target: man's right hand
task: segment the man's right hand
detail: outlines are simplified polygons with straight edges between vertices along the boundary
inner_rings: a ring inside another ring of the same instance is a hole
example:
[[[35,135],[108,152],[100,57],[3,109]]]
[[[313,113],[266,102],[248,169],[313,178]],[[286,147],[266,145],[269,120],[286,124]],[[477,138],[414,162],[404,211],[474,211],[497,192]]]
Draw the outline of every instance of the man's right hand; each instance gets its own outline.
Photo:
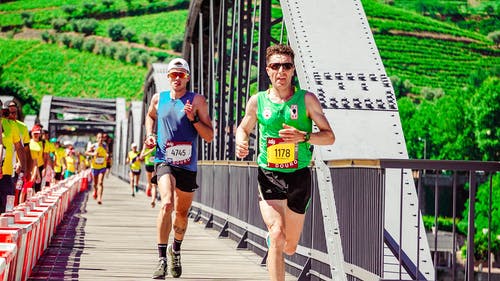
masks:
[[[249,149],[248,141],[241,141],[236,143],[236,149],[235,147],[236,152],[236,156],[239,158],[245,158],[249,153]]]
[[[156,137],[153,135],[148,135],[145,140],[144,145],[149,149],[154,148],[156,145]]]

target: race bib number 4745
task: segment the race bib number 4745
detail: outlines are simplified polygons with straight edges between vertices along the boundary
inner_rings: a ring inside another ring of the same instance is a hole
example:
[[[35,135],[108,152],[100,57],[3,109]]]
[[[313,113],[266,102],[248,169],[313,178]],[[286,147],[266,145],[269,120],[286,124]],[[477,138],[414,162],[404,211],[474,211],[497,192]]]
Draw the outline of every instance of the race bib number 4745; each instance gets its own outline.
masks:
[[[180,142],[168,141],[166,144],[166,157],[167,162],[176,165],[187,165],[191,163],[192,147],[191,142]]]
[[[285,143],[282,138],[267,138],[267,157],[268,167],[277,168],[285,168],[283,169],[292,168],[297,168],[298,166],[296,147],[295,143]]]

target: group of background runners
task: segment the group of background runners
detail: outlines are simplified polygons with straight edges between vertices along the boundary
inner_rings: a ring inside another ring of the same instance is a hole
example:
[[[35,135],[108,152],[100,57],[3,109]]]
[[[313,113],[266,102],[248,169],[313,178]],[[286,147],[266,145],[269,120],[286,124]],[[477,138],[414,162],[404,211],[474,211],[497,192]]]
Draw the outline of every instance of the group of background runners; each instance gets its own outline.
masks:
[[[93,161],[92,157],[82,150],[78,150],[69,142],[62,143],[61,139],[57,137],[49,138],[49,132],[40,124],[34,124],[30,131],[25,123],[20,121],[19,107],[15,101],[11,100],[3,104],[0,100],[1,116],[1,127],[0,151],[2,168],[0,175],[0,213],[10,210],[16,205],[25,201],[28,196],[40,191],[46,186],[68,178],[90,167]],[[105,167],[109,173],[110,162],[106,162]]]

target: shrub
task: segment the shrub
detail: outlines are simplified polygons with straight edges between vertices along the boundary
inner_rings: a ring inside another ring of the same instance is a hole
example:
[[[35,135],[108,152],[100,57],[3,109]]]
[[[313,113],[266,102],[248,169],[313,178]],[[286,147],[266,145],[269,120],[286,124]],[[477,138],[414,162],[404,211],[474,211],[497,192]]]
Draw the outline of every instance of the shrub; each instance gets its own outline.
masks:
[[[160,48],[167,43],[168,43],[168,39],[167,39],[166,35],[162,34],[163,33],[159,33],[155,35],[154,40],[156,46]]]
[[[22,12],[21,14],[21,18],[23,22],[23,24],[27,27],[32,27],[34,22],[34,17],[33,13],[26,12]]]
[[[123,62],[126,62],[128,53],[128,49],[124,47],[122,47],[118,49],[116,53],[117,59]]]
[[[497,31],[494,31],[488,34],[488,38],[493,41],[496,45],[500,45],[500,30],[495,30]]]
[[[172,37],[170,40],[170,45],[173,50],[177,52],[181,52],[182,50],[184,38],[184,35],[182,34],[177,34],[173,36]]]
[[[96,19],[85,19],[80,21],[79,22],[79,30],[87,36],[90,35],[95,34],[95,30],[97,29],[98,25],[98,23]]]
[[[95,53],[100,55],[104,56],[106,55],[108,51],[107,49],[107,45],[106,45],[103,43],[99,41],[96,44]]]
[[[41,37],[44,42],[48,43],[50,40],[50,35],[48,31],[45,31],[41,33]]]
[[[129,59],[132,64],[137,64],[137,63],[139,60],[140,53],[136,51],[131,51],[129,55]]]
[[[135,31],[129,28],[125,28],[122,32],[122,38],[129,42],[137,42],[136,33]]]
[[[70,16],[77,10],[77,7],[74,5],[64,5],[63,7],[62,5],[62,10]]]
[[[77,36],[72,38],[72,47],[79,50],[82,50],[83,43],[84,41],[83,37],[79,36]]]
[[[94,9],[95,8],[97,4],[93,2],[85,2],[83,5],[84,14],[91,14]]]
[[[427,100],[431,101],[439,98],[443,96],[444,95],[444,91],[441,89],[440,88],[436,89],[428,87],[423,87],[421,90],[421,95]]]
[[[125,26],[123,24],[119,23],[113,23],[115,24],[111,24],[108,28],[108,34],[110,38],[114,41],[118,41],[122,39],[122,32],[125,28]]]
[[[114,0],[102,0],[102,4],[108,9],[114,4]]]
[[[56,32],[61,32],[63,28],[67,23],[67,20],[63,18],[54,18],[51,23],[53,28]]]
[[[148,54],[146,53],[142,53],[139,58],[139,62],[140,62],[142,66],[146,67],[148,64],[150,58]]]
[[[85,40],[83,44],[82,49],[84,50],[92,53],[95,47],[96,43],[95,39],[91,38],[86,40]]]
[[[63,34],[61,38],[61,42],[67,47],[70,47],[71,46],[72,38],[66,34]]]
[[[152,34],[150,33],[144,33],[142,34],[141,34],[140,38],[143,43],[144,41],[144,45],[149,46],[151,45],[152,41]]]
[[[116,54],[117,48],[115,45],[112,44],[108,46],[107,49],[106,55],[110,57],[110,58],[114,58],[115,54]]]

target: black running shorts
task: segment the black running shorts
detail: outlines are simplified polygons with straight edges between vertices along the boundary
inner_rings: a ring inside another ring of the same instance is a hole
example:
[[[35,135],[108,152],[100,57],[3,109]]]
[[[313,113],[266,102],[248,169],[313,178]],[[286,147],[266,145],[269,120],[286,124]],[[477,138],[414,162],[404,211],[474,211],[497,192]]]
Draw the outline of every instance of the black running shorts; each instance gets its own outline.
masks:
[[[155,166],[156,174],[159,182],[160,177],[166,174],[172,174],[176,181],[176,187],[185,192],[194,192],[198,187],[196,182],[197,176],[197,172],[195,172],[184,169],[178,167],[172,166],[166,163],[157,163]]]
[[[291,173],[286,173],[266,170],[259,167],[258,174],[258,179],[260,198],[266,200],[287,200],[287,206],[293,211],[300,214],[304,214],[308,207],[311,195],[311,188],[312,184],[311,179],[311,172],[309,167],[304,168]]]

